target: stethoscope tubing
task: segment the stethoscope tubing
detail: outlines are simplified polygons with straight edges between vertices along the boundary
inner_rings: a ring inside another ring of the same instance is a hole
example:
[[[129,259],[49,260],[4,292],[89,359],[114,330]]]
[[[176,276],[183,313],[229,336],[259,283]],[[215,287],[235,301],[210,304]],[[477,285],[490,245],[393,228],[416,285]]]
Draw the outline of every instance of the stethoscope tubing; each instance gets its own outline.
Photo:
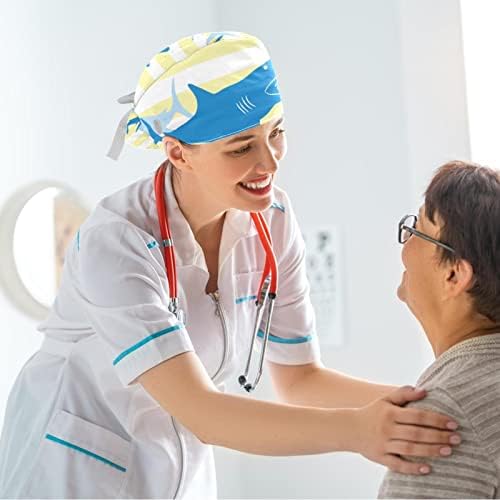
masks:
[[[164,194],[165,176],[165,168],[163,164],[157,171],[155,177],[155,194],[157,202],[157,206],[159,222],[162,239],[161,245],[167,273],[170,301],[177,300],[177,285],[176,266],[174,249],[170,229],[166,203]]]
[[[266,258],[256,300],[256,320],[251,341],[245,372],[238,380],[247,392],[254,390],[260,380],[263,370],[263,366],[270,330],[272,316],[278,288],[278,273],[276,257],[272,248],[272,241],[270,231],[261,212],[250,212],[251,218],[257,230],[258,235],[265,252]],[[162,254],[164,259],[169,289],[169,310],[179,318],[183,317],[182,311],[178,308],[177,281],[175,255],[173,241],[170,229],[165,196],[165,177],[166,167],[163,163],[155,172],[154,185],[158,217],[162,241]],[[253,383],[249,383],[247,379],[250,370],[253,350],[265,309],[266,301],[268,305],[268,312],[259,362],[258,371]]]
[[[268,227],[261,213],[253,213],[252,211],[251,216],[255,225],[266,254],[266,260],[263,274],[261,278],[258,295],[256,301],[257,311],[255,324],[245,370],[244,374],[239,377],[239,383],[248,392],[253,391],[259,382],[263,371],[263,367],[270,331],[271,322],[274,308],[274,304],[277,294],[278,280],[277,263],[275,255],[272,249],[272,241]],[[257,374],[253,383],[248,383],[248,375],[250,370],[254,346],[257,338],[265,308],[266,300],[268,303],[268,313],[264,333]]]
[[[252,212],[251,215],[253,221],[255,225],[266,254],[266,260],[263,274],[262,275],[259,287],[259,298],[266,278],[271,274],[271,281],[269,289],[269,293],[271,297],[276,295],[278,286],[278,277],[276,257],[272,249],[272,242],[269,229],[261,213],[256,213]]]

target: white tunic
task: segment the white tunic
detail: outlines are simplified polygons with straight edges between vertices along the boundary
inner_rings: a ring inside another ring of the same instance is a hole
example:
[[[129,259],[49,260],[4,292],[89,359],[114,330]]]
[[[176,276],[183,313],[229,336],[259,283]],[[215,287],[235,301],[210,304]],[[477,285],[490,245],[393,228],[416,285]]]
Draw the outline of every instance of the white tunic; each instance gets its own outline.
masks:
[[[209,276],[204,256],[176,202],[168,170],[166,177],[166,197],[177,264],[179,302],[187,317],[184,326],[168,310],[168,289],[154,194],[153,173],[101,201],[81,227],[72,247],[68,248],[60,290],[47,319],[37,327],[44,335],[43,347],[26,362],[10,393],[0,445],[0,497],[80,498],[216,498],[216,482],[212,447],[201,442],[157,403],[136,380],[143,372],[180,353],[194,350],[219,389],[224,391],[224,382],[244,372],[255,316],[254,300],[266,257],[248,213],[230,209],[224,223],[219,260],[218,294],[208,295],[204,291]],[[283,364],[303,364],[319,360],[319,351],[305,270],[304,244],[286,193],[274,187],[275,204],[263,214],[269,226],[278,263],[280,281],[266,359]]]

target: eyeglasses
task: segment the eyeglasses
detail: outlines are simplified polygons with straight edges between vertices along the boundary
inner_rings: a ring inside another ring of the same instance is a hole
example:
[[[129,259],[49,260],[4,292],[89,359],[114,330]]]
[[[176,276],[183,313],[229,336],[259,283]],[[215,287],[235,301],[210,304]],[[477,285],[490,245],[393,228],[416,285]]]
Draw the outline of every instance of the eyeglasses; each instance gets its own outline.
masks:
[[[414,235],[426,240],[439,246],[453,253],[456,253],[455,250],[446,244],[427,235],[415,229],[417,220],[417,216],[413,215],[406,215],[401,219],[399,223],[398,236],[398,241],[402,244],[406,243],[411,236]]]

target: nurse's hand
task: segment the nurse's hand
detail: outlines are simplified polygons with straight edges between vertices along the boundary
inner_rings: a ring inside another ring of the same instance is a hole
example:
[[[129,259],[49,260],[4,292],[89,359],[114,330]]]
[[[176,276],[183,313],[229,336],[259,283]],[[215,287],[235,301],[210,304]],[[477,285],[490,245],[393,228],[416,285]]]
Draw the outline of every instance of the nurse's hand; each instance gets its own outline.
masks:
[[[398,389],[387,396],[357,410],[357,426],[358,434],[355,450],[371,460],[386,466],[392,471],[408,474],[426,474],[430,472],[430,467],[424,463],[415,463],[402,459],[401,455],[412,457],[445,457],[452,454],[452,446],[457,444],[452,437],[459,434],[451,431],[458,427],[455,421],[444,415],[414,408],[401,408],[407,402],[419,400],[425,397],[426,392],[406,386]]]

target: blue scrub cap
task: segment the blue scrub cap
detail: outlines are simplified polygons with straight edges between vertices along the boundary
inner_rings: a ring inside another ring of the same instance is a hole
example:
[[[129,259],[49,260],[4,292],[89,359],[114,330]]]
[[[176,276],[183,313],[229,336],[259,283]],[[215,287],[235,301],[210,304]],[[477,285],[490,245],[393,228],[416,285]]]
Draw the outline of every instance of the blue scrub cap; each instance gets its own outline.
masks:
[[[208,143],[232,135],[280,117],[283,112],[275,71],[266,48],[260,40],[248,34],[236,32],[217,32],[192,35],[170,45],[154,56],[142,72],[135,92],[119,99],[119,103],[133,103],[133,107],[122,118],[108,156],[117,160],[125,140],[133,146],[150,149],[161,147],[163,138],[169,136],[190,144]]]

